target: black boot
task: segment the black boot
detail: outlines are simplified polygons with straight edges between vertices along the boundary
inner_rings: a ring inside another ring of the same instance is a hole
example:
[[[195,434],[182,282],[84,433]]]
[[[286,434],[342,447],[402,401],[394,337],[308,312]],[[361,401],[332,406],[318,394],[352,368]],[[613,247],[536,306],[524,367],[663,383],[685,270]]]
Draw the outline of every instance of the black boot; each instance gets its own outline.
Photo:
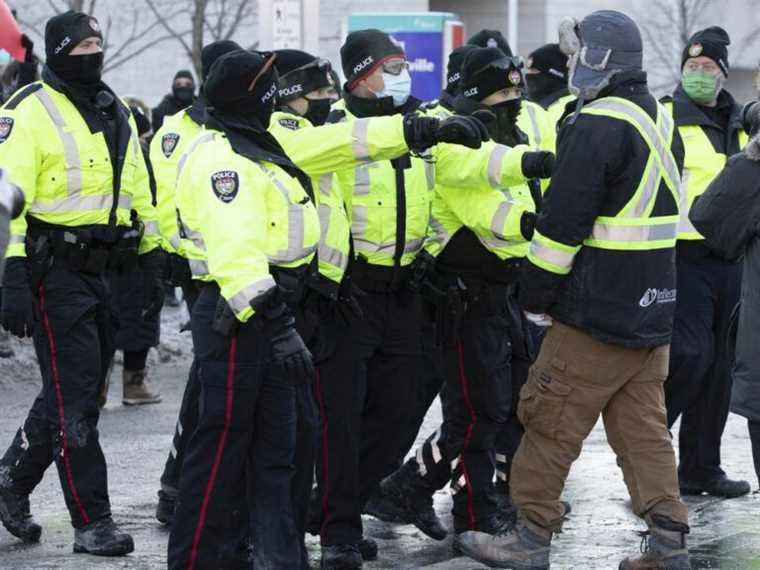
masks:
[[[691,495],[700,495],[704,493],[714,496],[728,498],[736,498],[748,494],[751,489],[750,485],[747,481],[739,480],[731,480],[724,476],[720,478],[707,481],[680,481],[680,491],[682,496]]]
[[[157,520],[163,524],[168,525],[172,524],[175,508],[176,498],[163,490],[158,490],[158,502],[155,515]]]
[[[75,540],[73,548],[74,553],[87,553],[100,556],[121,556],[131,553],[134,549],[133,539],[129,534],[121,532],[110,516],[109,517],[93,522],[79,529],[75,529]]]
[[[399,517],[405,523],[412,524],[425,534],[436,540],[444,540],[448,533],[435,512],[433,506],[433,494],[419,473],[418,465],[415,459],[410,459],[398,470],[389,476],[381,483],[379,494],[383,502],[392,506],[393,510],[399,512]],[[377,515],[373,515],[382,520],[387,520]]]
[[[378,545],[374,540],[367,538],[363,538],[360,542],[357,547],[361,554],[363,561],[372,561],[377,559],[378,549]]]
[[[34,521],[30,512],[29,498],[28,495],[19,495],[6,488],[0,487],[0,520],[2,520],[3,526],[13,535],[25,542],[38,542],[42,531],[41,526]]]
[[[363,566],[363,562],[361,553],[356,545],[340,545],[322,546],[321,553],[321,570],[360,570]]]

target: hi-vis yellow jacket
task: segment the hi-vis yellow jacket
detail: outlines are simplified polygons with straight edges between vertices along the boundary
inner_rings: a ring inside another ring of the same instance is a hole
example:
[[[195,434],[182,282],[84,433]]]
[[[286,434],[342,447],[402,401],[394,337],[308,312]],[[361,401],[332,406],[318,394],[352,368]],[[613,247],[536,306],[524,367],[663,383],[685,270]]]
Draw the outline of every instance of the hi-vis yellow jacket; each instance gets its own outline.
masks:
[[[109,215],[113,205],[113,175],[110,154],[103,133],[92,133],[80,113],[69,99],[46,83],[39,81],[25,87],[14,95],[0,111],[0,167],[7,170],[11,178],[24,192],[26,199],[25,214],[12,222],[8,257],[25,257],[24,241],[27,227],[26,214],[46,223],[69,227],[109,223]],[[136,125],[130,115],[131,132],[121,176],[120,192],[116,212],[117,226],[131,226],[131,210],[135,210],[145,229],[139,248],[141,255],[161,245],[155,209],[152,204],[147,168],[138,142]]]

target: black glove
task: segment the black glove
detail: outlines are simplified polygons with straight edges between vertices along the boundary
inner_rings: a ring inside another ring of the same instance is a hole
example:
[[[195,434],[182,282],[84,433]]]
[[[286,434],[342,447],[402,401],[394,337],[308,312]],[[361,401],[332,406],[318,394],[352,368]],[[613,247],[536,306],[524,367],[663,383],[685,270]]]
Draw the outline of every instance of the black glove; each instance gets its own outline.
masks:
[[[756,101],[751,101],[744,105],[742,109],[741,117],[744,130],[752,138],[760,129],[760,104]]]
[[[144,277],[144,300],[142,314],[143,319],[147,321],[152,320],[160,314],[164,302],[165,290],[166,254],[162,249],[157,248],[147,253],[140,256],[140,268],[142,269]]]
[[[520,230],[522,235],[526,241],[531,241],[534,233],[537,217],[537,216],[534,212],[524,211],[521,217],[520,224]]]
[[[32,337],[35,321],[33,299],[29,278],[28,262],[25,258],[13,257],[7,260],[2,289],[2,309],[0,315],[3,328],[19,338]]]
[[[428,276],[433,269],[435,264],[435,258],[423,248],[416,256],[410,266],[410,275],[406,284],[407,288],[415,293],[419,293]]]
[[[404,134],[407,145],[412,151],[420,152],[439,143],[445,143],[458,144],[472,148],[479,148],[483,142],[490,139],[486,128],[481,121],[474,117],[466,116],[455,116],[442,120],[431,117],[411,115],[404,118]]]
[[[185,287],[192,281],[192,273],[187,259],[175,253],[167,254],[167,280],[176,287]]]
[[[284,370],[287,376],[297,382],[310,380],[315,373],[312,356],[300,335],[295,328],[295,320],[290,310],[285,303],[281,301],[276,286],[250,302],[255,312],[256,323],[261,327],[262,332],[271,342],[273,362]]]
[[[550,178],[553,172],[555,160],[555,155],[547,151],[531,151],[524,154],[521,161],[521,165],[523,174],[527,179],[542,178]]]
[[[306,310],[310,312],[321,322],[337,323],[343,326],[349,326],[353,321],[362,319],[364,315],[358,300],[366,294],[353,284],[350,277],[345,277],[340,285],[320,275],[309,279],[306,303]]]
[[[35,62],[36,59],[33,54],[34,44],[32,40],[27,35],[22,33],[21,36],[21,44],[26,50],[24,62]]]

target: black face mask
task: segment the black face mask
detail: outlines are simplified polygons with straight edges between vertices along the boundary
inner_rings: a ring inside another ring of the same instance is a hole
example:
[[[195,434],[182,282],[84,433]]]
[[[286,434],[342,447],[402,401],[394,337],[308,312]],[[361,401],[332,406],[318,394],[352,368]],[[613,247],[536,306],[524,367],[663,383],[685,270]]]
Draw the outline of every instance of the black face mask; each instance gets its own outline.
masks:
[[[518,98],[493,105],[489,107],[497,118],[486,126],[493,139],[499,142],[513,146],[518,143],[517,128],[516,122],[521,108],[522,99]]]
[[[194,99],[195,91],[193,86],[181,86],[172,88],[173,96],[182,104],[188,105],[192,104]]]
[[[324,125],[331,110],[332,99],[327,98],[323,99],[308,99],[308,109],[304,116],[306,118],[315,126],[319,126]]]
[[[549,75],[544,73],[538,73],[536,74],[530,74],[526,75],[526,80],[529,98],[532,102],[537,102],[557,91],[567,88],[567,82],[558,78]]]
[[[47,63],[57,76],[66,83],[72,86],[90,89],[97,87],[101,81],[103,62],[103,52],[92,53],[94,54],[57,56],[48,59]]]

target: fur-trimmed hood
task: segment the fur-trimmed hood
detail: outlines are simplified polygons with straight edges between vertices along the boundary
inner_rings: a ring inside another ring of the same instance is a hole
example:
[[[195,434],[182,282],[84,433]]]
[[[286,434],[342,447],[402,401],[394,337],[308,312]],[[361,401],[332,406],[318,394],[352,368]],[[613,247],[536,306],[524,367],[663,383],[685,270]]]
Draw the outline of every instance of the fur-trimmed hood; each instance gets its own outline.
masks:
[[[744,150],[746,155],[749,159],[757,162],[760,161],[760,131],[752,137],[746,146]]]

